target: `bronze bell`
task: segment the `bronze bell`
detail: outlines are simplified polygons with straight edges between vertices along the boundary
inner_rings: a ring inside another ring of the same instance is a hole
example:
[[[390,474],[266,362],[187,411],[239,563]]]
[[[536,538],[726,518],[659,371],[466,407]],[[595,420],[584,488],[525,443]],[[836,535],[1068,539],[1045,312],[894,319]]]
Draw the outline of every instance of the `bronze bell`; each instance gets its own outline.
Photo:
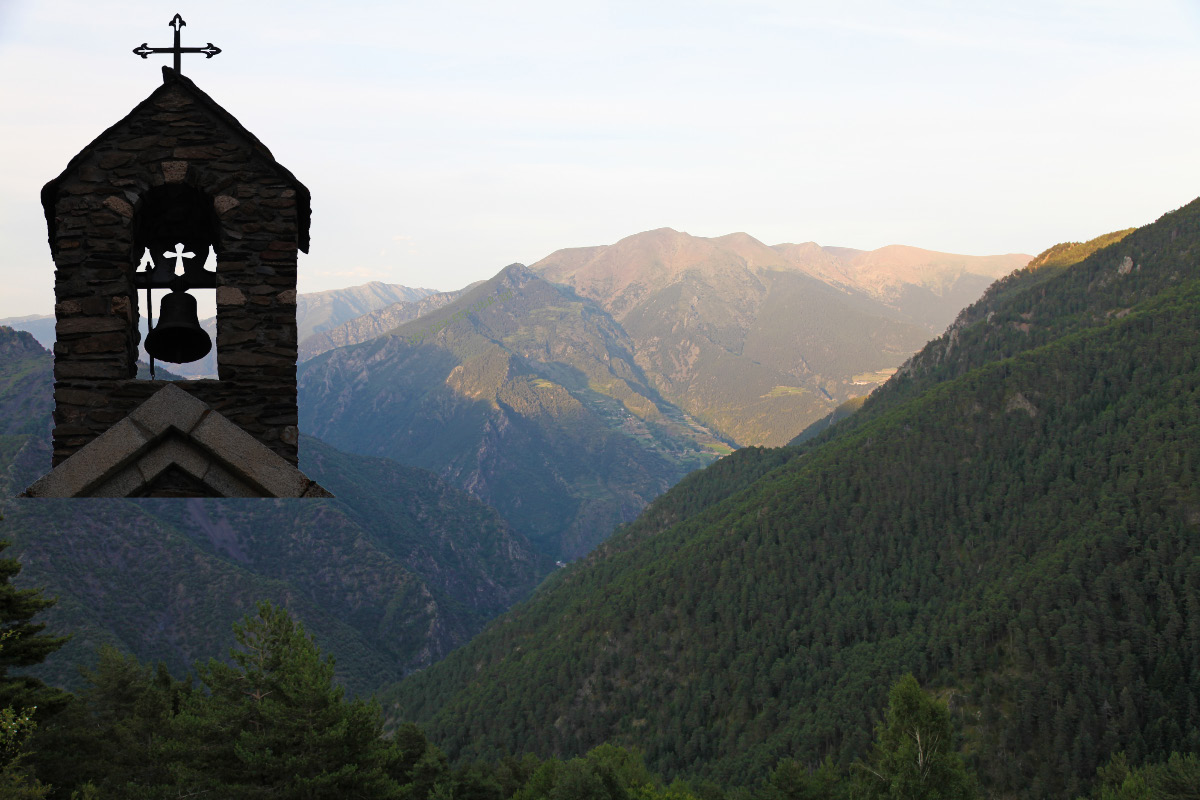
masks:
[[[146,337],[145,348],[149,355],[161,361],[179,364],[194,362],[208,354],[212,348],[211,338],[199,325],[196,299],[182,290],[174,289],[161,301],[159,321]]]

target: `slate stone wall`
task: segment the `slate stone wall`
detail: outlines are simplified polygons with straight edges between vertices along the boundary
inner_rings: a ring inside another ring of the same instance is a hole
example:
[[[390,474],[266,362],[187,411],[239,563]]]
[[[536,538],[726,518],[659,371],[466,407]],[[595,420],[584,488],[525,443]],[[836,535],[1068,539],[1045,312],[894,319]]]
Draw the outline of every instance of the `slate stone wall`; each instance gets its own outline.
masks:
[[[135,237],[135,223],[147,191],[163,184],[186,183],[210,198],[215,221],[218,380],[187,381],[177,385],[213,407],[292,464],[297,464],[296,335],[295,301],[298,246],[307,247],[307,191],[271,158],[269,151],[184,78],[169,79],[142,104],[73,159],[66,172],[43,190],[56,273],[55,416],[53,464],[57,465],[105,431],[162,386],[162,382],[136,381],[136,321],[144,290],[135,291],[132,277],[144,250]],[[165,290],[154,290],[155,315]],[[298,191],[303,194],[303,216],[298,215]]]

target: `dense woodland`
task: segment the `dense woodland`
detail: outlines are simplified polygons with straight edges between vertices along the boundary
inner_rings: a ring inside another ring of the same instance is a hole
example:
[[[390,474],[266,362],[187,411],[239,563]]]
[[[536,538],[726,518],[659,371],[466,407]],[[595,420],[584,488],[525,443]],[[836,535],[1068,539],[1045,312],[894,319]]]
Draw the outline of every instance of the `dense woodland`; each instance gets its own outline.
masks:
[[[684,481],[598,550],[440,664],[399,684],[388,700],[398,717],[416,719],[455,757],[492,757],[509,750],[569,756],[605,741],[642,748],[650,767],[668,775],[701,775],[726,785],[755,785],[787,756],[812,769],[828,757],[841,769],[868,753],[872,727],[889,685],[907,671],[946,700],[963,733],[963,752],[986,791],[1021,797],[1072,797],[1085,793],[1096,770],[1122,751],[1133,765],[1200,748],[1200,315],[1200,288],[1195,265],[1200,249],[1200,203],[1193,203],[1044,279],[1035,268],[1002,281],[855,414],[797,449],[766,451],[747,449]]]
[[[51,603],[34,590],[16,590],[10,580],[21,569],[14,559],[0,559],[0,704],[0,798],[104,798],[377,798],[381,800],[816,800],[883,800],[887,798],[977,798],[981,789],[958,751],[955,723],[945,703],[926,694],[910,674],[893,684],[869,754],[842,771],[829,758],[812,769],[791,758],[782,759],[765,779],[752,787],[726,788],[710,782],[664,781],[646,767],[641,752],[604,743],[578,757],[541,759],[531,754],[454,765],[415,725],[404,724],[384,734],[382,708],[376,703],[347,697],[334,680],[334,664],[286,610],[265,603],[233,628],[235,643],[226,661],[199,662],[185,680],[177,680],[160,664],[155,668],[108,647],[101,651],[96,669],[84,672],[88,688],[74,696],[11,673],[11,668],[38,663],[65,641],[47,634],[33,618]],[[1098,800],[1181,800],[1195,797],[1200,783],[1200,757],[1174,753],[1164,762],[1133,767],[1121,752],[1097,772],[1090,796]]]

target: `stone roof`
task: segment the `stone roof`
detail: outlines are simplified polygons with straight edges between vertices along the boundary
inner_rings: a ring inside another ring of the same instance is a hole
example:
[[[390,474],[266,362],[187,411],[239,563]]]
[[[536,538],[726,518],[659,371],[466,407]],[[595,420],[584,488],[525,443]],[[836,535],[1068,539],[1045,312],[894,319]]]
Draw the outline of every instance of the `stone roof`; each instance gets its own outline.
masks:
[[[309,190],[288,170],[276,161],[266,146],[234,117],[186,77],[169,67],[163,66],[163,83],[124,117],[104,131],[72,158],[62,173],[44,186],[41,192],[41,199],[47,223],[50,244],[53,251],[56,243],[55,205],[60,183],[74,174],[80,163],[99,145],[118,133],[120,128],[133,117],[141,113],[154,113],[153,105],[160,95],[174,88],[183,89],[217,120],[227,126],[262,163],[295,189],[299,250],[307,254],[309,247],[309,231],[311,215],[311,196]]]
[[[22,496],[31,497],[161,497],[184,496],[240,497],[332,497],[330,493],[291,464],[202,401],[174,385],[168,383],[127,416],[33,484]]]

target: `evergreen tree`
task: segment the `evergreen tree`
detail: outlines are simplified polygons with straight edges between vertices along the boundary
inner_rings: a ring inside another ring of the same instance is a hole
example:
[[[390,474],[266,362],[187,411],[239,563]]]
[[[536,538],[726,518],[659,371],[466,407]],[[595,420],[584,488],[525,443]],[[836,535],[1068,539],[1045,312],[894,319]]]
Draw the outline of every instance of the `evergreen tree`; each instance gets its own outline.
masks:
[[[1200,800],[1200,756],[1193,754],[1182,755],[1173,751],[1167,761],[1145,765],[1139,768],[1130,768],[1125,752],[1118,752],[1103,766],[1098,769],[1096,784],[1091,796],[1095,800]]]
[[[234,626],[236,645],[229,665],[213,660],[198,670],[208,694],[196,692],[175,720],[177,736],[189,755],[177,780],[194,790],[209,789],[215,797],[238,798],[398,797],[401,788],[392,777],[401,755],[395,744],[383,738],[381,710],[360,700],[346,701],[343,688],[335,686],[333,657],[323,659],[313,641],[285,610],[264,602],[259,605],[258,615]]]
[[[53,637],[42,634],[45,624],[31,622],[34,615],[53,604],[55,600],[43,598],[37,589],[17,590],[10,580],[20,572],[21,566],[16,559],[0,558],[0,796],[15,798],[42,798],[50,789],[35,779],[26,767],[27,743],[36,726],[33,715],[41,709],[43,715],[60,709],[71,698],[66,693],[49,687],[33,677],[8,675],[9,668],[36,665],[67,641],[67,637]],[[0,540],[0,553],[12,543]]]
[[[27,753],[25,744],[35,728],[30,709],[17,710],[11,707],[0,708],[0,797],[17,799],[22,798],[44,798],[50,789],[30,775],[23,762]],[[0,634],[0,653],[5,643],[12,636],[8,634]]]
[[[80,670],[89,685],[66,708],[38,731],[33,741],[33,760],[40,778],[61,789],[81,788],[89,782],[105,797],[139,797],[170,796],[186,752],[172,737],[172,718],[192,690],[191,683],[174,680],[160,662],[157,669],[111,647],[100,649],[98,663],[94,671]]]
[[[10,669],[40,664],[48,655],[62,646],[70,637],[57,637],[44,634],[45,624],[32,622],[33,617],[39,612],[53,605],[56,600],[43,597],[38,589],[18,589],[10,582],[21,570],[21,564],[14,558],[0,558],[0,636],[5,637],[3,647],[0,651],[0,707],[36,710],[42,715],[60,709],[70,697],[60,690],[49,687],[35,678],[10,674]],[[11,542],[0,540],[0,552],[10,546]]]
[[[885,719],[877,726],[875,751],[869,763],[858,762],[859,773],[855,782],[855,796],[868,800],[968,800],[976,796],[975,785],[953,745],[953,732],[947,706],[925,694],[911,674],[903,677],[892,687]]]
[[[827,757],[815,771],[810,771],[797,761],[789,758],[780,762],[772,773],[761,794],[762,800],[844,800],[847,796],[848,784],[839,773],[831,758]]]
[[[687,784],[678,781],[666,787],[646,768],[640,751],[604,744],[590,750],[584,757],[564,761],[552,759],[545,762],[533,772],[520,790],[513,796],[515,800],[698,800]]]

